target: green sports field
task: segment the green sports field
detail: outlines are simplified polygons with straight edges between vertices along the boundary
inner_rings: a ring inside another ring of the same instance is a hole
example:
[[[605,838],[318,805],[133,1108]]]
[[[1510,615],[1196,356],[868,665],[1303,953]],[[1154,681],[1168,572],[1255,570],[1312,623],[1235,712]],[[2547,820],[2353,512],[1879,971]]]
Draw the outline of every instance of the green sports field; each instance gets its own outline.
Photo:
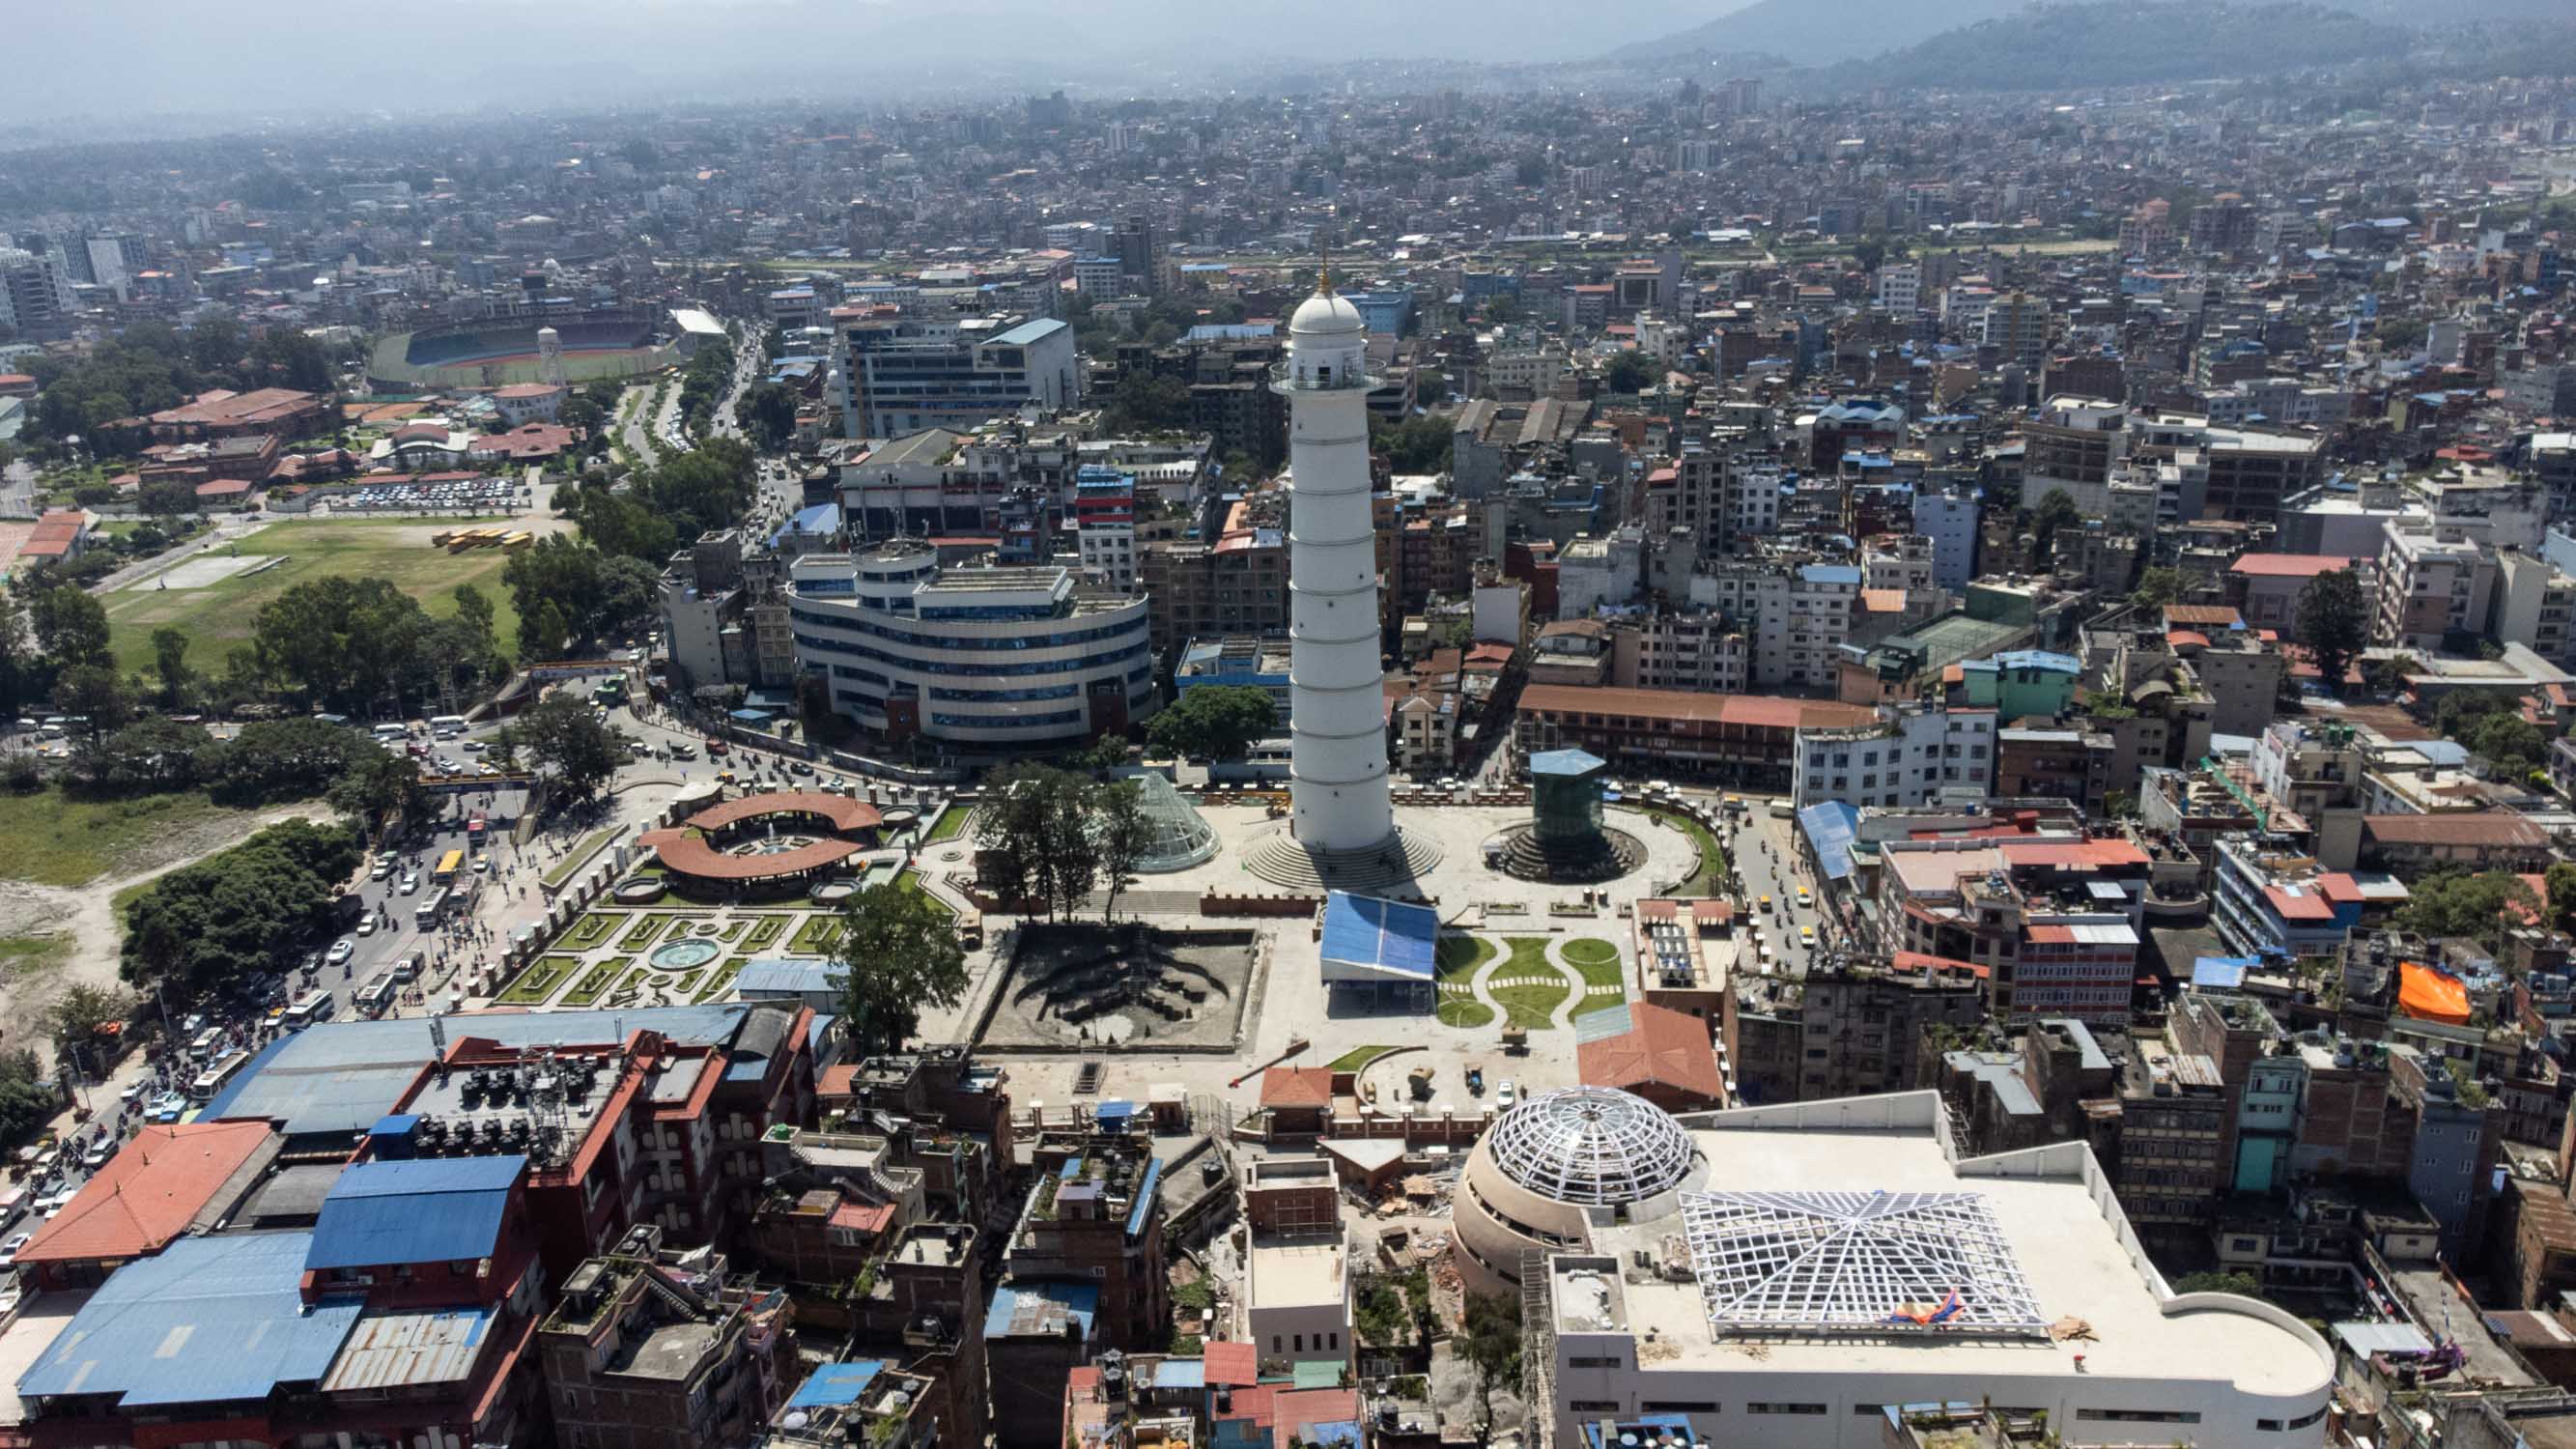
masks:
[[[465,523],[414,519],[323,519],[271,524],[210,556],[236,548],[242,557],[283,556],[286,562],[254,573],[238,574],[198,588],[158,588],[154,579],[101,596],[111,625],[113,650],[121,668],[148,671],[152,663],[151,634],[160,627],[176,627],[190,636],[189,663],[200,672],[219,671],[230,648],[249,641],[257,609],[295,584],[336,573],[356,579],[382,577],[421,600],[431,616],[446,617],[455,611],[450,592],[457,584],[474,583],[495,607],[497,636],[505,653],[515,646],[517,618],[510,594],[500,581],[506,558],[499,548],[479,548],[455,555],[428,543],[430,534]]]

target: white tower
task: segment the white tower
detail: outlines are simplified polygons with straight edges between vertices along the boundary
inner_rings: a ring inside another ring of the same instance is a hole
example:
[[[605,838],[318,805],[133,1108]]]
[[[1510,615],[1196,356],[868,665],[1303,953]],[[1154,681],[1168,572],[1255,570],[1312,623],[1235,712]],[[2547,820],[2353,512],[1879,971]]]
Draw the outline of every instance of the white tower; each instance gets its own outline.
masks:
[[[536,337],[539,355],[539,380],[546,385],[560,388],[567,385],[559,332],[551,326],[539,328]]]
[[[1387,845],[1394,833],[1387,760],[1377,559],[1369,473],[1365,325],[1356,307],[1333,291],[1327,266],[1316,295],[1301,304],[1291,319],[1287,363],[1274,388],[1286,395],[1290,412],[1291,782],[1293,837],[1309,852],[1359,851]]]

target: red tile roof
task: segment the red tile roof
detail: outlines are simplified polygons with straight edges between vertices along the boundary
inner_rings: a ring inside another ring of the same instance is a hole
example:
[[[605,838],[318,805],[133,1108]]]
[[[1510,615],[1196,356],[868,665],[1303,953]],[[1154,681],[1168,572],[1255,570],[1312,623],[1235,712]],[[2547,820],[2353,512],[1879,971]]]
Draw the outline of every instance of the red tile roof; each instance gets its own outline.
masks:
[[[1204,1382],[1210,1386],[1249,1386],[1258,1380],[1258,1347],[1251,1343],[1212,1340],[1204,1343],[1203,1350]]]
[[[2355,561],[2342,556],[2272,553],[2249,553],[2236,558],[2230,572],[2251,576],[2305,578],[2344,569]]]
[[[1578,1079],[1586,1085],[1627,1089],[1649,1084],[1678,1088],[1712,1101],[1724,1101],[1724,1087],[1707,1021],[1673,1009],[1645,1003],[1629,1005],[1631,1028],[1626,1032],[1581,1043],[1578,1048]]]
[[[1321,1108],[1329,1106],[1332,1098],[1332,1071],[1322,1068],[1271,1067],[1263,1073],[1260,1102],[1263,1107]]]
[[[88,1181],[57,1217],[43,1223],[17,1256],[17,1262],[128,1259],[152,1254],[186,1232],[236,1174],[263,1152],[274,1156],[274,1133],[270,1123],[259,1121],[147,1126]]]

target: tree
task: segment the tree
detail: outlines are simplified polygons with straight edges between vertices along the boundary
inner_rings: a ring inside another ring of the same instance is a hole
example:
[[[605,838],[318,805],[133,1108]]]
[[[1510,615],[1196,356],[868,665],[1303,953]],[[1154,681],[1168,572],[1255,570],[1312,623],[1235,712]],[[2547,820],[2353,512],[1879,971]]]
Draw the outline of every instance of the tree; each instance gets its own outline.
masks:
[[[78,587],[63,585],[41,590],[29,601],[28,616],[41,652],[63,667],[104,662],[109,657],[111,632],[104,608],[96,598]]]
[[[2550,919],[2555,928],[2565,930],[2576,920],[2576,862],[2559,861],[2550,865],[2544,877],[2546,901]]]
[[[422,785],[417,761],[408,756],[375,749],[371,758],[362,760],[330,782],[325,796],[333,808],[350,817],[371,834],[397,814],[413,820],[428,812],[429,791]]]
[[[193,485],[180,481],[158,480],[140,485],[137,495],[137,505],[144,514],[160,517],[169,517],[197,511],[197,500]]]
[[[1147,743],[1154,749],[1191,758],[1235,759],[1274,730],[1278,721],[1275,700],[1268,690],[1255,686],[1202,685],[1187,690],[1148,724]]]
[[[306,717],[249,722],[231,739],[211,747],[202,755],[200,770],[211,795],[224,804],[246,806],[309,798],[324,793],[342,778],[390,756],[360,731],[323,720]]]
[[[919,892],[888,881],[855,893],[843,913],[835,957],[845,973],[841,1004],[857,1057],[897,1052],[915,1032],[924,1008],[953,1008],[962,998],[968,983],[964,952],[952,919]]]
[[[179,707],[193,676],[185,660],[190,641],[184,632],[174,628],[163,627],[154,630],[151,637],[156,673],[160,683],[164,705],[174,708]]]
[[[131,690],[113,668],[104,664],[81,664],[64,670],[56,679],[54,694],[56,705],[66,714],[86,721],[86,738],[93,745],[131,721],[138,709]]]
[[[1615,394],[1632,394],[1644,391],[1654,379],[1654,370],[1642,354],[1632,349],[1615,353],[1604,367],[1603,384],[1606,391]]]
[[[614,731],[599,721],[587,703],[566,694],[557,694],[528,709],[500,733],[531,767],[551,774],[557,784],[577,798],[587,799],[609,780],[626,756]]]
[[[2201,1271],[2185,1275],[2174,1283],[2177,1294],[2208,1293],[2225,1293],[2251,1298],[2260,1298],[2260,1285],[2252,1275],[2241,1271]]]
[[[975,817],[979,873],[1009,909],[1032,897],[1043,900],[1049,920],[1076,908],[1095,885],[1101,860],[1090,827],[1090,783],[1077,774],[1042,765],[1023,763],[993,780]]]
[[[1190,394],[1188,384],[1180,379],[1137,371],[1119,381],[1103,420],[1103,427],[1112,432],[1149,432],[1166,431],[1186,426],[1190,415]]]
[[[2315,575],[2301,591],[2296,616],[2298,638],[2316,664],[2329,691],[2342,693],[2351,664],[2369,644],[2371,627],[2370,613],[2358,574],[2348,567]]]
[[[95,747],[84,747],[77,760],[94,785],[125,791],[172,791],[193,787],[201,781],[206,764],[222,748],[200,728],[153,715],[121,727]]]
[[[162,982],[184,997],[275,969],[303,941],[335,925],[337,891],[362,859],[357,835],[345,825],[320,825],[298,820],[267,828],[231,850],[164,874],[124,908],[126,930],[120,972],[128,983],[145,989]]]
[[[2044,569],[2053,561],[2059,529],[2083,526],[2083,516],[2070,494],[2065,489],[2051,488],[2031,514],[2030,530],[2034,537],[2034,557],[2037,564]]]
[[[2408,903],[2397,912],[2398,922],[2407,930],[2430,937],[2472,937],[2491,949],[2500,944],[2507,930],[2543,917],[2545,903],[2518,876],[2504,872],[2463,873],[2445,872],[2412,884]]]
[[[1493,1419],[1492,1399],[1496,1387],[1507,1387],[1517,1394],[1521,1386],[1522,1365],[1521,1322],[1518,1307],[1507,1294],[1471,1294],[1467,1297],[1461,1334],[1452,1343],[1453,1350],[1476,1370],[1484,1419],[1489,1426]]]
[[[58,1063],[71,1061],[74,1048],[89,1049],[95,1047],[97,1028],[103,1024],[123,1022],[134,1004],[131,993],[78,981],[54,1002],[46,1014],[47,1034],[53,1043]],[[93,1052],[82,1061],[85,1069],[94,1076],[104,1075],[104,1064]]]
[[[59,1108],[59,1097],[41,1083],[42,1068],[32,1051],[21,1050],[0,1055],[0,1143],[16,1145],[46,1125]]]
[[[794,436],[797,410],[797,395],[783,384],[762,382],[745,389],[735,405],[736,419],[746,435],[763,451],[778,451]]]
[[[2178,567],[2151,566],[2143,570],[2130,597],[2131,604],[2158,609],[2181,601],[2190,586],[2190,577]]]
[[[1091,797],[1093,812],[1092,832],[1105,885],[1104,924],[1112,919],[1119,894],[1134,880],[1143,855],[1152,842],[1153,827],[1143,808],[1141,789],[1134,780],[1120,780],[1094,787]]]
[[[2549,743],[2546,733],[2509,708],[2481,714],[2465,732],[2453,737],[2475,755],[2485,758],[2499,777],[2521,777],[2538,768]]]

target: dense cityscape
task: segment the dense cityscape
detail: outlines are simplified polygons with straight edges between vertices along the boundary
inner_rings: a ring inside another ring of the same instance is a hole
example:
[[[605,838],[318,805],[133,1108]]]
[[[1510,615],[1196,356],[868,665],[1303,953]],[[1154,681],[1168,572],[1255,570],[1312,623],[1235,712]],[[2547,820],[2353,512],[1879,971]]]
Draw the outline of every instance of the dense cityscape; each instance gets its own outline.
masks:
[[[0,100],[0,1449],[1281,1449],[2576,1445],[2576,24],[2547,5],[2072,4],[1732,1],[1661,23],[1622,3],[1572,41],[1354,39],[1160,81],[1166,45],[1033,26],[992,78],[816,88],[828,37],[768,89],[713,79],[812,9],[638,18],[634,37],[705,44],[707,90],[595,108],[596,75],[503,108],[506,65],[414,115],[344,105],[345,73],[216,108],[194,89],[98,118]],[[1295,18],[1245,14],[1248,52]]]

